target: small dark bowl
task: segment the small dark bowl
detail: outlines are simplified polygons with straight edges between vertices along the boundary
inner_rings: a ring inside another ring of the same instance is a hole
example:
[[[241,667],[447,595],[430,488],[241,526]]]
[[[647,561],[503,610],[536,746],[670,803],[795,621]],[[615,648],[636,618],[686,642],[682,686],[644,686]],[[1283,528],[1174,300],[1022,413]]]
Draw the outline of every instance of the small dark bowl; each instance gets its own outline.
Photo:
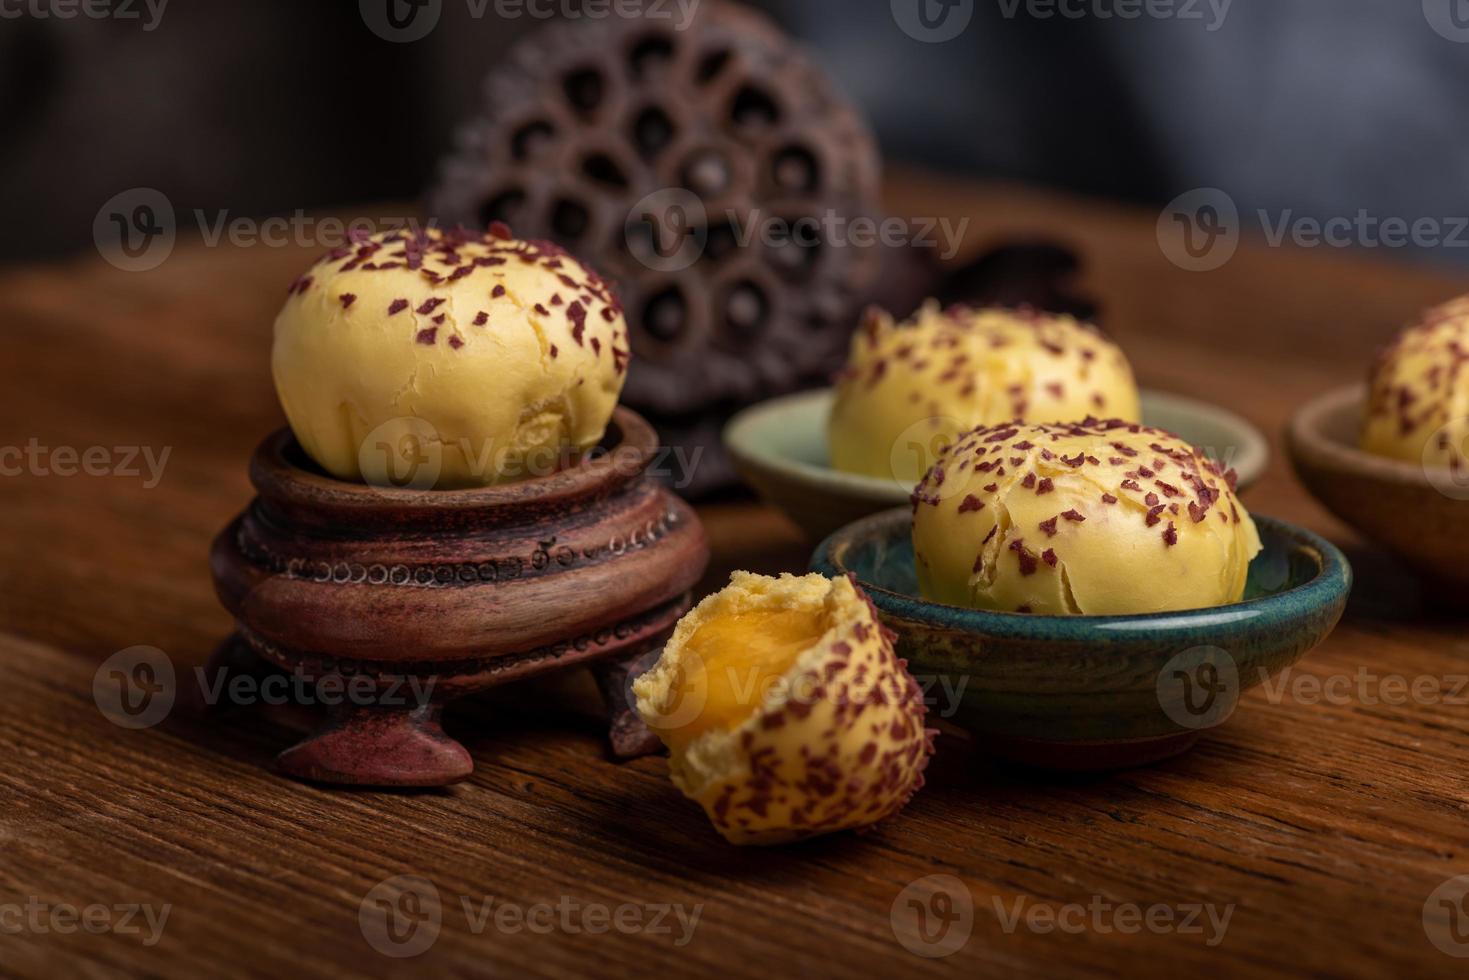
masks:
[[[1059,617],[990,612],[929,602],[919,597],[910,536],[909,511],[905,507],[861,520],[832,535],[815,552],[810,567],[827,575],[855,574],[887,625],[898,634],[898,650],[929,694],[931,717],[947,717],[983,737],[997,755],[1012,761],[1058,769],[1095,770],[1146,764],[1186,751],[1204,731],[1228,720],[1242,693],[1292,664],[1327,637],[1343,613],[1353,576],[1340,550],[1314,534],[1270,518],[1254,517],[1265,548],[1251,565],[1245,600],[1221,607],[1147,615]]]

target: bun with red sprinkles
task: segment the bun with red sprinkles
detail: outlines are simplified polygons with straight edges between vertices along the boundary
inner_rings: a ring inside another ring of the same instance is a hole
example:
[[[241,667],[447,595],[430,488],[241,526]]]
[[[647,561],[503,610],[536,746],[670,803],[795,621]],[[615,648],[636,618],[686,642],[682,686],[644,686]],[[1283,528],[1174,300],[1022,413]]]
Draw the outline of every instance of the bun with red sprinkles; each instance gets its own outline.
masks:
[[[1175,435],[1127,421],[1090,419],[1067,425],[1004,424],[973,429],[945,450],[914,492],[912,528],[918,579],[923,596],[937,602],[996,611],[1054,615],[1122,615],[1207,608],[1241,600],[1250,563],[1262,548],[1254,523],[1235,495],[1235,478]]]
[[[921,786],[936,732],[926,727],[923,694],[894,651],[895,635],[881,625],[874,607],[852,580],[818,575],[769,577],[735,571],[727,588],[704,599],[678,625],[655,666],[632,685],[639,714],[670,748],[670,776],[684,794],[701,805],[720,834],[734,844],[779,844],[843,830],[867,828],[898,813]]]
[[[1469,372],[1469,295],[1431,309],[1419,322],[1402,330],[1377,358],[1371,371],[1369,393],[1361,434],[1361,448],[1377,455],[1459,471],[1469,469]]]
[[[506,226],[496,224],[486,232],[428,230],[359,236],[325,256],[293,283],[275,325],[272,365],[277,391],[291,426],[305,451],[330,474],[348,480],[392,479],[391,462],[376,447],[414,446],[415,454],[433,456],[438,489],[462,488],[509,482],[552,469],[561,453],[589,449],[601,440],[621,391],[629,360],[626,324],[610,285],[555,244],[515,240]]]
[[[1020,418],[1042,422],[1067,421],[1100,414],[1136,422],[1140,417],[1139,397],[1131,368],[1123,352],[1093,327],[1071,317],[1021,309],[942,307],[932,300],[902,324],[883,311],[871,310],[853,339],[847,368],[840,375],[828,432],[831,461],[836,469],[914,484],[933,461],[933,451],[968,428]]]

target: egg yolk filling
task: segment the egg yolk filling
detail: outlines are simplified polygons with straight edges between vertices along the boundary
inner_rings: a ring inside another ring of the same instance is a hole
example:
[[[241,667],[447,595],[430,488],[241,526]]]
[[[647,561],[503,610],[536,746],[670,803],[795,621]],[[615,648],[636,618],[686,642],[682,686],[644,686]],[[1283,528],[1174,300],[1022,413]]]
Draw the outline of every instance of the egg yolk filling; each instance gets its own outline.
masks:
[[[775,609],[751,609],[710,618],[698,627],[684,644],[673,688],[666,700],[670,729],[658,731],[677,751],[710,730],[732,730],[756,712],[769,691],[787,675],[801,654],[819,641],[828,626],[822,609]],[[702,698],[702,707],[694,714],[695,704]]]

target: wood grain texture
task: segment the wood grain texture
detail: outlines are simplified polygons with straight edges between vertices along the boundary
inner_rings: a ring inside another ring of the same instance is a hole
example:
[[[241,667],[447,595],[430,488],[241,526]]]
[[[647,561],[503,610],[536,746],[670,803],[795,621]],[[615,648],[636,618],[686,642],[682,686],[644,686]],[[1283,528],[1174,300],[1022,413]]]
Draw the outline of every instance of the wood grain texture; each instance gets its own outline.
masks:
[[[1246,415],[1276,440],[1272,470],[1246,498],[1251,508],[1318,530],[1349,549],[1360,583],[1341,628],[1297,668],[1282,695],[1253,691],[1230,724],[1183,757],[1151,769],[1063,780],[996,767],[962,733],[945,732],[926,788],[900,817],[876,831],[761,852],[725,846],[667,780],[664,759],[609,763],[596,687],[585,674],[506,687],[452,709],[446,723],[477,761],[468,783],[428,793],[340,792],[287,782],[264,767],[312,721],[294,708],[250,708],[207,719],[184,697],[162,726],[125,732],[99,714],[90,689],[97,666],[113,652],[142,643],[166,650],[185,686],[230,625],[209,586],[208,542],[251,496],[244,465],[262,435],[281,424],[268,377],[268,330],[284,288],[308,259],[302,249],[219,249],[186,242],[155,272],[122,274],[94,258],[0,272],[0,361],[9,367],[0,397],[0,447],[169,447],[163,477],[22,475],[0,479],[0,663],[7,679],[0,721],[0,903],[168,903],[172,910],[157,946],[136,935],[24,931],[0,936],[0,971],[8,975],[579,976],[1207,975],[1462,976],[1464,964],[1431,945],[1421,915],[1430,892],[1469,865],[1469,643],[1463,622],[1427,614],[1403,569],[1329,517],[1291,478],[1277,438],[1292,409],[1312,395],[1358,377],[1393,325],[1464,288],[1446,274],[1371,257],[1246,247],[1219,272],[1186,274],[1159,254],[1152,213],[1018,189],[907,177],[893,182],[889,201],[896,213],[972,217],[966,255],[1014,233],[1059,235],[1082,250],[1108,326],[1134,358],[1145,386],[1202,396]],[[674,934],[473,931],[459,898],[517,903],[700,903],[693,941],[677,947]],[[993,901],[1062,907],[1069,903],[1234,904],[1222,943],[1197,934],[1006,930]],[[400,873],[427,877],[443,898],[443,934],[417,959],[384,958],[365,941],[358,910],[373,885]],[[975,902],[973,936],[953,957],[920,959],[895,940],[889,913],[906,884],[936,872],[960,877]],[[702,509],[715,557],[705,589],[736,568],[801,570],[810,549],[778,515],[738,502]],[[1394,704],[1386,677],[1424,678],[1435,696]],[[1313,697],[1310,682],[1349,680],[1343,699]]]

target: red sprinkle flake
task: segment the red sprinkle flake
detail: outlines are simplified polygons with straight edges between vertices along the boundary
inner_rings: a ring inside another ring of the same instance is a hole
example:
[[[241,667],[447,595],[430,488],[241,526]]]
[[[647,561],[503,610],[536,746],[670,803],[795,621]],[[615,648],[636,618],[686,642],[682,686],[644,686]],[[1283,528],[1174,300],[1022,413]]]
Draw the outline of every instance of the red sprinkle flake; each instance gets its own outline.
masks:
[[[450,337],[449,344],[453,349],[458,349],[464,346],[464,342],[456,335]]]
[[[543,316],[548,316],[550,311],[542,304],[538,303],[533,308],[535,312]]]
[[[437,325],[441,325],[445,322],[446,318],[446,314],[440,314],[433,317],[432,322]]]
[[[409,301],[405,299],[397,299],[392,302],[388,309],[388,315],[391,316],[398,314],[409,307]]]
[[[1148,492],[1144,499],[1145,504],[1150,507],[1157,505],[1159,502],[1159,498],[1157,494],[1152,492]]]
[[[1043,495],[1054,490],[1054,485],[1052,479],[1048,477],[1040,480],[1036,488],[1036,495]]]
[[[1104,503],[1109,505],[1118,503],[1118,498],[1110,494],[1104,492],[1101,497],[1101,498]]]
[[[344,293],[339,298],[341,305],[344,310],[350,308],[357,299],[356,294]]]
[[[586,308],[577,300],[568,306],[567,311],[568,320],[573,324],[572,336],[577,345],[583,345],[582,336],[585,330],[587,313]]]
[[[996,493],[998,490],[998,483],[992,483],[987,485],[983,488],[986,492],[991,493]]]
[[[1033,575],[1038,569],[1038,561],[1036,556],[1023,546],[1023,539],[1017,538],[1011,542],[1008,549],[1017,553],[1020,569],[1023,576]]]
[[[559,351],[558,346],[552,343],[549,347],[549,353],[550,357],[554,359],[557,358]]]
[[[1170,547],[1175,546],[1178,541],[1178,536],[1176,528],[1173,522],[1170,522],[1167,528],[1163,534],[1163,538],[1166,544]]]
[[[991,529],[981,544],[988,544],[989,541],[993,539],[998,531],[998,524],[997,524],[991,528]]]
[[[1141,492],[1141,486],[1133,479],[1123,480],[1120,486],[1125,489]]]
[[[473,325],[478,326],[483,326],[487,324],[489,318],[486,312],[481,311],[477,315],[473,322]]]
[[[506,293],[506,288],[501,284],[497,284],[493,289],[491,293],[492,298],[498,298],[503,297]]]
[[[501,240],[511,240],[513,236],[511,229],[503,222],[499,221],[495,221],[490,224],[488,231],[491,237]]]
[[[1188,508],[1189,514],[1192,520],[1196,523],[1202,522],[1207,516],[1207,508],[1199,505],[1194,502],[1188,502]]]
[[[1053,549],[1046,549],[1041,556],[1043,561],[1050,567],[1056,567],[1058,560],[1056,554]]]
[[[1053,537],[1056,535],[1058,526],[1058,518],[1053,517],[1045,521],[1039,523],[1039,528],[1046,533],[1048,537]]]
[[[961,503],[958,509],[958,513],[962,514],[970,512],[976,512],[982,510],[985,505],[979,498],[972,494],[968,494]]]
[[[1159,505],[1150,509],[1146,518],[1146,524],[1149,528],[1161,522],[1160,514],[1166,509],[1163,505]]]
[[[1078,523],[1085,522],[1086,517],[1074,509],[1063,512],[1060,516],[1069,521]]]
[[[414,312],[420,315],[427,315],[432,313],[444,302],[444,298],[430,298],[420,305]]]
[[[417,343],[432,346],[436,343],[437,327],[433,328],[427,328],[420,330],[417,334],[416,339]]]
[[[1037,483],[1035,474],[1033,472],[1028,474],[1022,482],[1021,486],[1027,489],[1033,489]]]

